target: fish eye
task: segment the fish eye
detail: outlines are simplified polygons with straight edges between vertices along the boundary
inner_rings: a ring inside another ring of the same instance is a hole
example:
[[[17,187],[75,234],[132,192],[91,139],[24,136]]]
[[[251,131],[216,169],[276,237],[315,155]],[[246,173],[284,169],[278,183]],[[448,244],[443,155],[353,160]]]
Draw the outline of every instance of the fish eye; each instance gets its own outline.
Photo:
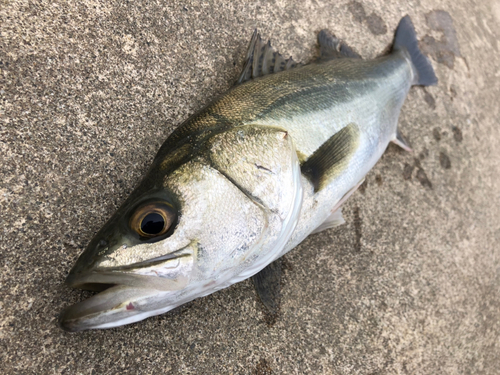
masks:
[[[176,218],[176,212],[172,206],[165,202],[151,202],[149,203],[138,207],[133,214],[130,220],[130,227],[144,239],[148,239],[165,235],[172,226]]]

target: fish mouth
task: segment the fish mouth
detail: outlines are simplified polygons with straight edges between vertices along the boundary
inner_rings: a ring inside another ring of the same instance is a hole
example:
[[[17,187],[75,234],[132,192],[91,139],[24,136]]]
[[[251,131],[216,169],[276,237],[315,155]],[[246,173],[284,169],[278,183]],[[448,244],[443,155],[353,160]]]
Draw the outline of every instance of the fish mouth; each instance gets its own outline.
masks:
[[[105,288],[105,290],[85,300],[67,308],[62,312],[59,318],[59,326],[64,330],[70,332],[76,332],[91,329],[110,328],[138,321],[152,315],[149,307],[151,300],[157,297],[169,293],[151,289],[139,288],[122,285],[109,286],[109,284],[96,283],[93,287]]]
[[[59,325],[62,329],[71,332],[93,329],[110,328],[135,322],[168,310],[176,306],[171,306],[175,301],[174,294],[183,289],[189,284],[193,263],[193,255],[185,252],[178,253],[173,256],[166,256],[130,266],[91,271],[83,274],[70,273],[65,282],[69,287],[101,292],[94,296],[68,307],[60,314]]]

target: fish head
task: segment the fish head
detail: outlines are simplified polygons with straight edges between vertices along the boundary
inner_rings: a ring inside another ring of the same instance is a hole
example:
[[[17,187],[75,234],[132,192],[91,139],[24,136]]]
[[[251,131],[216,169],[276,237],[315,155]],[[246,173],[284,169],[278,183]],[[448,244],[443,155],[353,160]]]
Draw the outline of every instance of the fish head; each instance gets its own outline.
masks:
[[[191,157],[179,163],[178,158],[171,156],[156,160],[144,180],[90,242],[68,275],[66,282],[70,287],[102,291],[92,297],[68,308],[61,314],[59,321],[62,328],[69,331],[113,327],[130,323],[168,311],[195,298],[209,294],[250,276],[268,263],[274,255],[265,249],[281,250],[293,230],[301,205],[300,170],[291,141],[283,132],[274,132],[266,138],[265,151],[244,153],[234,149],[236,142],[233,137],[240,139],[240,147],[248,148],[248,139],[254,132],[231,133],[212,138],[204,147],[205,152],[193,156],[192,152],[186,153]],[[285,155],[278,154],[271,143],[285,148]],[[171,167],[173,160],[177,160],[175,168]],[[229,136],[231,142],[224,143]],[[289,178],[285,185],[283,178]]]

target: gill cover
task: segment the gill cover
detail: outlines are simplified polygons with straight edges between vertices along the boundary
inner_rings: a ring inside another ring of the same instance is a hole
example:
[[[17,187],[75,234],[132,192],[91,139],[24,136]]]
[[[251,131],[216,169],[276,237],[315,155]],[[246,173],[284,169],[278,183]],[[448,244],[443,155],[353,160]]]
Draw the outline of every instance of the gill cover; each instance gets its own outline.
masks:
[[[241,126],[214,134],[196,146],[197,152],[193,153],[174,170],[164,173],[161,160],[157,161],[144,180],[95,237],[77,262],[67,280],[71,286],[98,289],[105,285],[112,287],[93,297],[69,308],[61,315],[60,325],[67,330],[106,328],[131,323],[152,315],[160,314],[198,297],[206,295],[249,277],[258,272],[278,256],[291,236],[297,222],[302,202],[302,188],[300,180],[300,168],[293,142],[287,132],[276,128],[260,126]]]

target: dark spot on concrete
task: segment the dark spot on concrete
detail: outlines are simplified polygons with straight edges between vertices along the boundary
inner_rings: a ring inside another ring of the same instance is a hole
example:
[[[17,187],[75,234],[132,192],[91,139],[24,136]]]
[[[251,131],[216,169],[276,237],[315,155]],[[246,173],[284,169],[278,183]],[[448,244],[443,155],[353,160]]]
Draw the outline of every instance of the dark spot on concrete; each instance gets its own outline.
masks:
[[[451,167],[451,162],[449,158],[444,152],[440,152],[439,159],[441,167],[445,169],[450,169]]]
[[[350,11],[353,16],[354,20],[360,23],[361,23],[365,20],[366,16],[366,14],[364,8],[362,4],[356,1],[351,1],[348,5],[348,10]]]
[[[292,263],[287,259],[286,255],[280,258],[278,258],[282,260],[281,261],[282,271],[293,271],[294,267]],[[282,279],[282,285],[283,283],[283,277]]]
[[[446,49],[440,41],[436,41],[433,37],[427,35],[422,38],[420,48],[424,53],[433,57],[437,62],[445,65],[453,70],[454,66],[455,55],[450,51]]]
[[[386,33],[387,33],[387,27],[383,21],[381,17],[374,13],[365,18],[369,29],[374,35],[382,35]]]
[[[450,91],[451,100],[453,100],[457,95],[457,91],[456,86],[452,84],[450,87],[449,91]]]
[[[436,107],[436,103],[434,98],[431,94],[427,92],[427,91],[424,87],[424,99],[427,104],[428,104],[431,109],[435,109]]]
[[[415,167],[414,165],[411,165],[407,163],[406,162],[403,171],[403,176],[404,180],[411,180],[412,174]]]
[[[420,159],[416,158],[414,158],[414,166],[418,168],[422,168],[421,167]]]
[[[422,160],[426,158],[429,154],[429,150],[428,149],[424,147],[424,148],[421,153],[420,151],[419,158],[421,160]]]
[[[456,142],[462,142],[463,140],[463,135],[461,129],[455,126],[452,127],[453,135],[453,136]]]
[[[432,184],[430,180],[428,178],[425,172],[422,168],[418,168],[416,177],[417,177],[422,186],[432,189]]]
[[[440,141],[441,139],[441,135],[440,128],[434,128],[433,131],[433,136],[436,141]]]
[[[379,174],[378,173],[375,177],[375,180],[378,186],[381,186],[383,184],[383,180],[381,175]]]
[[[447,66],[452,70],[454,66],[455,57],[461,57],[458,41],[455,30],[453,26],[453,20],[448,12],[441,10],[436,10],[426,14],[426,20],[427,24],[431,29],[442,33],[441,39],[437,40],[433,36],[427,35],[421,40],[420,47],[423,52],[433,57],[434,60]]]
[[[375,35],[382,35],[387,33],[387,27],[382,18],[374,12],[367,16],[364,8],[362,4],[356,1],[351,1],[348,5],[348,9],[352,15],[355,21],[362,23],[365,21],[370,31]]]
[[[353,221],[355,233],[355,250],[359,252],[361,249],[362,227],[361,229],[362,221],[360,215],[360,210],[358,206],[357,205],[354,209],[354,219]]]
[[[366,178],[361,185],[360,185],[358,189],[359,189],[359,190],[363,195],[366,191],[366,189],[368,185],[368,181]]]
[[[265,358],[260,358],[260,359],[254,371],[253,370],[253,375],[272,375],[273,373],[272,369],[269,364]]]

